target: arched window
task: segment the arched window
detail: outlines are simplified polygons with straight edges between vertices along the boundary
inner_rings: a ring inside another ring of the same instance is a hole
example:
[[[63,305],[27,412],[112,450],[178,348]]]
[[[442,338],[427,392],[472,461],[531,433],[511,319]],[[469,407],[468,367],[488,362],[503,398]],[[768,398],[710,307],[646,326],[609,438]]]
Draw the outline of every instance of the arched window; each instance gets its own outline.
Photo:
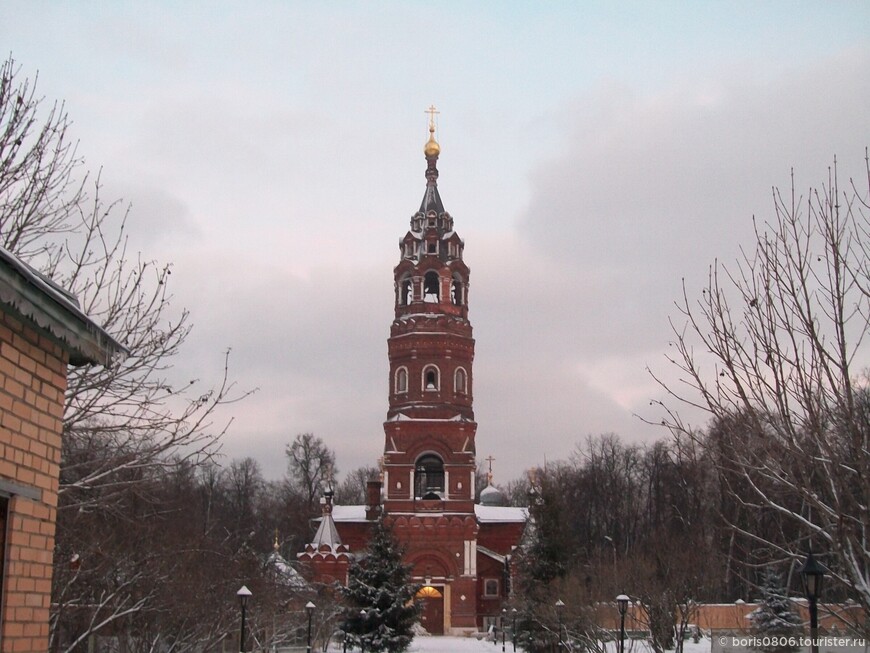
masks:
[[[455,370],[454,379],[454,391],[458,394],[467,394],[467,374],[464,368],[459,367]]]
[[[398,291],[399,295],[398,300],[400,306],[408,306],[413,300],[413,287],[411,277],[406,275],[400,279]]]
[[[402,394],[408,392],[408,372],[406,367],[399,367],[395,374],[395,394]]]
[[[443,498],[444,488],[444,466],[441,458],[433,454],[425,454],[416,461],[415,468],[415,498],[422,499],[439,499]]]
[[[423,301],[429,303],[438,303],[440,300],[440,280],[437,272],[431,270],[425,274],[424,280]]]
[[[422,380],[423,384],[423,389],[426,391],[438,391],[440,388],[440,372],[437,366],[433,365],[424,367]]]
[[[439,598],[444,597],[442,593],[434,587],[426,585],[422,587],[415,595],[416,598]]]

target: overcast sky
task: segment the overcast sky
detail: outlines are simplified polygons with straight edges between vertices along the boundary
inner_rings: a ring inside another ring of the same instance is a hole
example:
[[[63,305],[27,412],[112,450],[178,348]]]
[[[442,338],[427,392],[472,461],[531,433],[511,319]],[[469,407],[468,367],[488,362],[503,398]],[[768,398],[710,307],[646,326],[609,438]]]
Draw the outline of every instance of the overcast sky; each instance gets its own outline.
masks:
[[[231,370],[240,387],[260,390],[233,411],[234,423],[223,448],[228,457],[253,456],[271,479],[284,473],[284,447],[298,432],[314,432],[336,451],[340,471],[373,464],[381,452],[387,403],[387,350],[399,242],[425,191],[426,106],[438,105],[440,194],[466,244],[465,258],[471,269],[470,314],[477,342],[474,370],[478,457],[495,456],[496,482],[506,482],[536,463],[566,458],[587,435],[614,431],[627,440],[648,443],[667,435],[632,415],[652,416],[648,402],[660,394],[645,368],[671,376],[665,357],[682,280],[697,294],[713,259],[734,260],[740,245],[752,245],[752,216],[771,216],[771,186],[787,186],[792,166],[799,191],[822,182],[836,153],[843,176],[861,173],[870,134],[870,2],[851,2],[104,2],[4,1],[0,23],[0,49],[15,58],[48,99],[64,99],[89,167],[102,168],[106,195],[131,201],[133,246],[147,257],[172,262],[176,305],[191,309],[195,329],[176,365],[180,375],[217,377],[225,348],[232,347]]]

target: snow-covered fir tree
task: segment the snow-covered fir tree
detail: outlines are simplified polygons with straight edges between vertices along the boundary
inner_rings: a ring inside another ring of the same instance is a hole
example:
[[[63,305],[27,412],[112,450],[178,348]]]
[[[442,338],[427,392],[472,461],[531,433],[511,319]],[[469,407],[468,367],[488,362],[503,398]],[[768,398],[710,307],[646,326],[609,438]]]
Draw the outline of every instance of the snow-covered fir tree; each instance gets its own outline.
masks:
[[[760,646],[756,649],[763,653],[793,653],[801,648],[797,646],[788,646],[788,637],[799,637],[803,632],[801,619],[794,609],[780,575],[769,566],[765,571],[760,588],[762,595],[761,605],[748,615],[753,634],[760,638],[774,638],[785,639],[786,643],[779,641],[779,645]]]
[[[395,540],[390,529],[381,516],[374,525],[365,555],[351,564],[348,570],[348,584],[341,591],[348,604],[343,625],[348,643],[372,653],[380,652],[399,653],[406,650],[413,638],[413,628],[418,619],[419,607],[413,600],[419,587],[411,583],[410,567],[402,563],[402,550]]]

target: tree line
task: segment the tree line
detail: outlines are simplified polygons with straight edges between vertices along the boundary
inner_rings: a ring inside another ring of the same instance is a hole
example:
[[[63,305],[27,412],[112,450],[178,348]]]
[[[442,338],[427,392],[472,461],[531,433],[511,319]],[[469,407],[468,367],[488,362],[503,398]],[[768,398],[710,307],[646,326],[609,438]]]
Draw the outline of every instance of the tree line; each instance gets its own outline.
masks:
[[[288,473],[280,480],[265,480],[257,462],[250,458],[236,459],[221,467],[212,460],[195,464],[189,461],[133,472],[117,469],[107,480],[107,485],[120,487],[65,492],[58,510],[52,612],[52,651],[86,651],[91,639],[112,639],[120,650],[132,652],[158,650],[185,651],[208,650],[237,633],[239,614],[235,593],[243,584],[253,592],[249,631],[263,647],[274,642],[299,643],[304,615],[299,598],[312,599],[326,610],[332,599],[319,599],[320,588],[304,584],[302,575],[288,576],[286,565],[312,536],[311,518],[320,511],[316,499],[307,493],[312,472],[325,473],[333,455],[311,434],[301,434],[287,447]],[[291,453],[313,443],[326,458],[308,457],[304,468]],[[100,448],[79,452],[80,460],[101,459]]]

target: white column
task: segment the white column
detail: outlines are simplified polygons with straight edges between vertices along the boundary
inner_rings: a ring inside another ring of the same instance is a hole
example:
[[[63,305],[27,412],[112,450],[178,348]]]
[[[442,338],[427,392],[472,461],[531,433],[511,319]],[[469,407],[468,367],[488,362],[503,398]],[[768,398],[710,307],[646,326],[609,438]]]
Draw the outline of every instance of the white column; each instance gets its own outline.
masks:
[[[476,576],[476,547],[477,545],[476,540],[464,540],[464,564],[463,575],[470,576]]]

